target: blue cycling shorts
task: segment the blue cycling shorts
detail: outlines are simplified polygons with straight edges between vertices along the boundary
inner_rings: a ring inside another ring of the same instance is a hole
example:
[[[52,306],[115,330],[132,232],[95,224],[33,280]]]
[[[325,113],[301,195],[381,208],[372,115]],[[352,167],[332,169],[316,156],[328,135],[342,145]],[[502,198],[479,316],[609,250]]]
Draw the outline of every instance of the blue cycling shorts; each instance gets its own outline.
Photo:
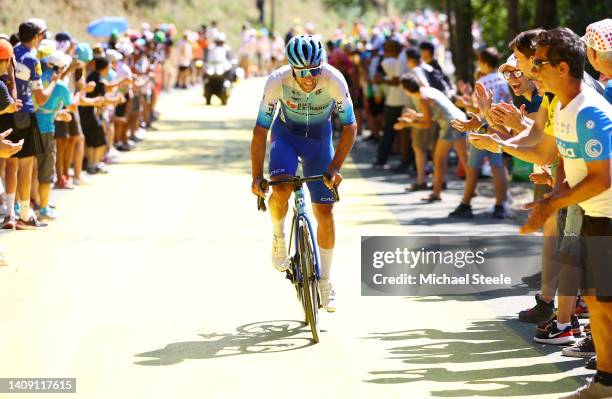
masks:
[[[306,137],[293,133],[279,121],[274,122],[271,132],[271,142],[269,164],[269,172],[271,177],[282,175],[288,175],[295,176],[297,172],[298,158],[302,161],[303,176],[319,175],[325,173],[333,157],[334,151],[332,143],[332,133],[330,124],[329,134],[322,134],[317,137]],[[315,203],[334,203],[332,192],[321,181],[307,183],[311,201]]]

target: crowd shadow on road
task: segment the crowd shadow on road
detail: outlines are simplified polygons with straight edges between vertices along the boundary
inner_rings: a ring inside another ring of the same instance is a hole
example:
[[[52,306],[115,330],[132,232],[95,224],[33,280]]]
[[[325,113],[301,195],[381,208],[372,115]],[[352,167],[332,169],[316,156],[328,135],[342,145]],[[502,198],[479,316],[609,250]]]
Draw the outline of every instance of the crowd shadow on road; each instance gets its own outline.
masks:
[[[498,318],[491,320],[473,321],[469,327],[460,332],[431,329],[416,329],[387,332],[375,332],[364,339],[381,341],[394,344],[387,351],[387,359],[395,363],[400,362],[411,367],[370,371],[371,378],[364,381],[373,384],[401,384],[421,381],[452,384],[460,383],[469,384],[475,388],[447,389],[431,391],[430,395],[435,397],[504,396],[526,397],[534,395],[553,394],[571,391],[581,384],[581,376],[591,374],[585,369],[584,374],[576,377],[569,377],[561,374],[567,371],[584,367],[584,359],[573,359],[565,361],[555,361],[554,357],[543,357],[559,351],[558,347],[532,344],[533,325],[520,322],[516,319]],[[538,381],[534,376],[546,376],[546,382]],[[483,368],[483,362],[491,362],[489,367]],[[558,374],[560,378],[551,381],[551,377]],[[521,366],[514,366],[520,360]],[[410,342],[419,340],[414,345]]]
[[[203,339],[194,341],[170,343],[163,348],[134,355],[137,357],[150,359],[135,362],[136,365],[151,366],[162,366],[178,364],[186,360],[203,360],[234,356],[260,354],[291,351],[304,348],[314,344],[310,337],[310,330],[304,322],[292,320],[275,320],[247,324],[236,328],[236,332],[217,334],[219,333],[197,334]]]
[[[254,126],[255,122],[253,119],[241,119],[219,120],[170,120],[166,119],[160,121],[155,124],[155,130],[163,132],[168,131],[176,132],[189,131],[225,130],[252,130]]]

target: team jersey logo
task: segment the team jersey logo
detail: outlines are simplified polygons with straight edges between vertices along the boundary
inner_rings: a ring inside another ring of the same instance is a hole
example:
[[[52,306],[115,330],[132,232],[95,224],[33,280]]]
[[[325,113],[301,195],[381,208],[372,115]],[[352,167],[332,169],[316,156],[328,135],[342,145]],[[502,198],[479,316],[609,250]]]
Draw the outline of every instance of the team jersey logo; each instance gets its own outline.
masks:
[[[597,158],[602,155],[603,150],[603,146],[601,142],[595,139],[591,139],[586,142],[585,147],[585,151],[587,155],[591,158]],[[591,122],[593,121],[588,121]]]
[[[286,101],[286,102],[288,106],[292,109],[297,109],[298,107],[298,105],[289,100]]]
[[[586,122],[586,127],[590,130],[592,130],[595,126],[595,124],[593,120],[590,120]]]

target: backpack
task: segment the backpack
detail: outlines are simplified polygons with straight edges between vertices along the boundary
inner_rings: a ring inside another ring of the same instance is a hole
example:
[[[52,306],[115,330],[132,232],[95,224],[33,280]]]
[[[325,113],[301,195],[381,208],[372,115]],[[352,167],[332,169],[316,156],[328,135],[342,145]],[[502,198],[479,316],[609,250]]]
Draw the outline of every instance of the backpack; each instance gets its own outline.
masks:
[[[423,68],[427,79],[430,86],[438,90],[447,95],[451,91],[451,87],[446,81],[445,76],[442,72],[437,69],[432,67],[428,68]]]

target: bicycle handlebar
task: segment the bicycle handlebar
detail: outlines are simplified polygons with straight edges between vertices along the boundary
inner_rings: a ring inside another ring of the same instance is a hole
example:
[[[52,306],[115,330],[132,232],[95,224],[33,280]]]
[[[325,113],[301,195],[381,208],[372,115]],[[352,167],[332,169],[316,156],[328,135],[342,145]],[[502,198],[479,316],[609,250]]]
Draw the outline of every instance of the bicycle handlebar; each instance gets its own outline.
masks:
[[[330,179],[332,176],[326,173],[323,175],[318,175],[307,177],[299,177],[297,176],[279,180],[273,181],[269,181],[265,179],[261,181],[261,188],[263,192],[270,186],[282,184],[292,184],[294,187],[302,185],[304,183],[323,180],[326,179]],[[265,203],[265,198],[258,196],[257,199],[257,209],[264,212],[267,210]],[[338,190],[336,185],[331,190],[335,203],[340,201]]]

